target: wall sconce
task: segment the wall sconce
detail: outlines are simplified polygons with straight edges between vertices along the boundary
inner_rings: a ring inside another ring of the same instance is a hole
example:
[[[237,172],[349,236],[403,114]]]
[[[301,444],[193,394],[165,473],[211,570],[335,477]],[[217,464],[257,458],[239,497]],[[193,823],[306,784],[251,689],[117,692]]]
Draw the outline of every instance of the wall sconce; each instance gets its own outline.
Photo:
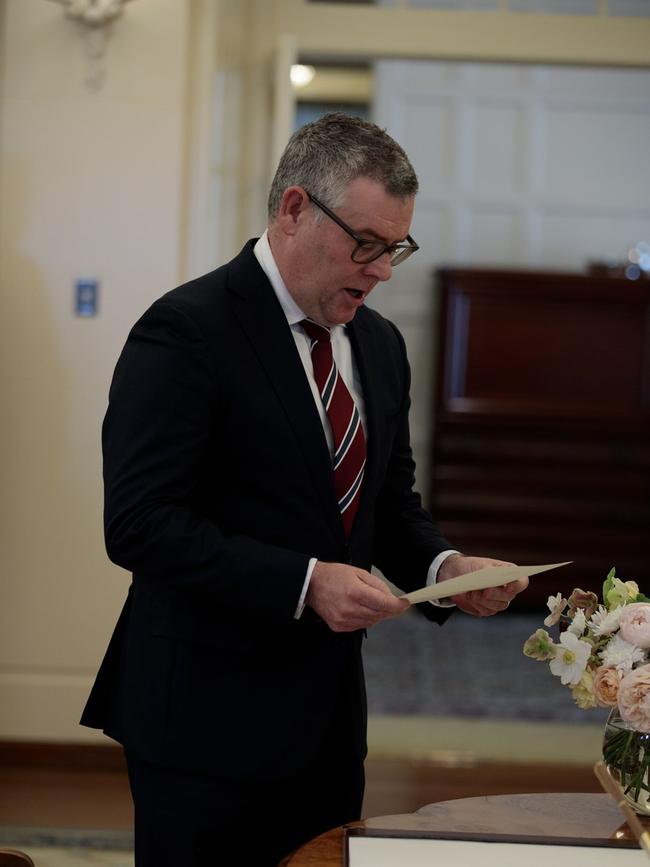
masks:
[[[88,61],[88,69],[84,82],[90,91],[96,91],[100,89],[104,81],[106,72],[104,61],[110,30],[111,22],[122,14],[124,6],[130,0],[51,0],[63,7],[66,17],[70,18],[79,23],[83,28],[83,35]]]

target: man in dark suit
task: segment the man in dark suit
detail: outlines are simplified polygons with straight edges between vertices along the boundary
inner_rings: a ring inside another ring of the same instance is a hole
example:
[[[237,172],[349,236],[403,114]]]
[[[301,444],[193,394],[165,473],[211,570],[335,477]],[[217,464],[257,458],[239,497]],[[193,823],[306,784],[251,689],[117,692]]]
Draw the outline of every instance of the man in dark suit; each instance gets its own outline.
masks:
[[[408,432],[409,370],[403,339],[394,326],[364,305],[376,282],[389,279],[392,267],[418,248],[409,233],[418,180],[403,150],[375,124],[332,114],[297,131],[284,152],[270,192],[268,230],[228,264],[161,297],[133,327],[116,368],[103,432],[106,542],[110,559],[134,573],[131,589],[82,719],[124,744],[135,805],[136,865],[274,864],[291,849],[326,829],[360,817],[366,744],[366,709],[361,653],[363,630],[408,608],[369,570],[373,564],[405,592],[495,562],[454,553],[413,490],[414,472]],[[452,598],[455,605],[481,617],[504,609],[526,581]],[[432,621],[443,622],[452,610],[427,603],[419,608]]]

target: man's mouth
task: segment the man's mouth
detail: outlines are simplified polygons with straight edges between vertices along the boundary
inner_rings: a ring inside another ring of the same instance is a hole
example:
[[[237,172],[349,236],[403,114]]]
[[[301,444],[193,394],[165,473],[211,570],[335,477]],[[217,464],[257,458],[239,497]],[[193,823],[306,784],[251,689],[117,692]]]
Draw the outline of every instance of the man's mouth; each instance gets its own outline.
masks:
[[[346,288],[346,291],[356,299],[361,301],[365,297],[365,293],[361,290],[352,288]]]

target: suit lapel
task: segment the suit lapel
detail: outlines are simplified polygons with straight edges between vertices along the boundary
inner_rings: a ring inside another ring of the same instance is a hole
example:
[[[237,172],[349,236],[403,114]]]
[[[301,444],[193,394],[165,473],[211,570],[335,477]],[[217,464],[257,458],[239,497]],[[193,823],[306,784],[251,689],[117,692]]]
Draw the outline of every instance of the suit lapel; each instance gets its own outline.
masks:
[[[320,419],[290,327],[274,292],[254,255],[251,243],[232,263],[229,286],[234,312],[275,391],[287,419],[295,434],[298,450],[309,467],[317,491],[335,534],[343,536],[342,524],[335,495],[331,461]]]
[[[378,435],[381,428],[380,423],[381,384],[377,378],[377,372],[380,368],[377,355],[380,351],[375,334],[366,319],[366,312],[362,307],[347,328],[362,386],[367,426],[367,456],[364,483],[359,511],[363,511],[369,503],[375,486],[375,480],[382,444]]]

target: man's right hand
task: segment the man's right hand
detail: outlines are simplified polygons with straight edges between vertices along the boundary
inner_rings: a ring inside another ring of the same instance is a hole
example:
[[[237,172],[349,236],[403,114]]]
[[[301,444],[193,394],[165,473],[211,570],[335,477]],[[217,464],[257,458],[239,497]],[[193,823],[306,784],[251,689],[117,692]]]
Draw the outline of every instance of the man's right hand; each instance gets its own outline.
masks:
[[[336,632],[344,632],[367,628],[385,619],[399,615],[409,607],[410,603],[395,597],[381,579],[360,568],[340,563],[329,563],[318,561],[314,566],[305,602]]]

